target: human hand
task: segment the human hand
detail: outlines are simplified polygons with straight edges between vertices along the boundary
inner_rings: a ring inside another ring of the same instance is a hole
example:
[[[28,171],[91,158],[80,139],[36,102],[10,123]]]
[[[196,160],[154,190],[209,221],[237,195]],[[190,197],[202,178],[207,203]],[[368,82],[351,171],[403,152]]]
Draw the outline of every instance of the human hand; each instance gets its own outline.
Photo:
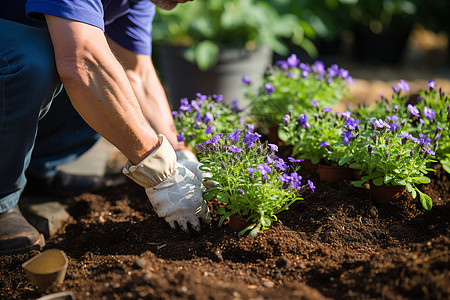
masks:
[[[202,185],[198,178],[189,170],[184,166],[176,162],[176,155],[171,145],[163,135],[159,135],[161,144],[158,149],[137,165],[132,165],[129,161],[124,168],[123,173],[145,188],[146,193],[154,209],[158,216],[164,218],[172,228],[176,227],[176,222],[185,231],[189,230],[189,223],[194,230],[200,230],[200,219],[209,223],[209,209],[202,197]]]
[[[181,164],[183,165],[196,175],[202,182],[205,187],[209,189],[216,186],[217,182],[211,180],[207,180],[203,179],[210,176],[210,174],[199,169],[201,165],[197,159],[195,155],[195,154],[188,150],[179,150],[175,151],[177,156],[177,161]]]

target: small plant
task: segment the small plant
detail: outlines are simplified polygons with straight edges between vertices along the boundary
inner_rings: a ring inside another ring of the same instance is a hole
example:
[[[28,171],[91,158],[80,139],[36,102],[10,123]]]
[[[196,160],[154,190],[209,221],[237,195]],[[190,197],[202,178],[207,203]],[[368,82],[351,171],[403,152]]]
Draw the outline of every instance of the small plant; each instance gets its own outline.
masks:
[[[398,117],[394,115],[385,119],[375,119],[370,120],[367,128],[369,135],[360,135],[366,145],[354,153],[350,167],[361,170],[364,175],[360,180],[353,183],[355,186],[359,186],[366,182],[372,182],[375,186],[386,185],[396,185],[405,186],[407,191],[411,193],[414,199],[418,195],[423,207],[428,210],[432,208],[432,199],[426,194],[420,191],[417,185],[429,183],[430,179],[425,175],[430,171],[435,171],[429,167],[430,163],[435,162],[434,157],[434,151],[430,148],[432,140],[420,132],[419,138],[415,138],[409,133],[403,130],[406,122],[399,123]]]
[[[442,165],[446,172],[450,173],[450,99],[443,93],[442,89],[437,90],[435,81],[427,81],[428,89],[419,91],[419,103],[414,107],[409,107],[416,115],[410,114],[416,118],[416,130],[428,136],[434,136],[433,144],[433,148],[436,153],[436,158]]]
[[[212,175],[207,179],[217,182],[217,186],[204,192],[204,199],[208,201],[215,197],[226,206],[218,209],[216,213],[222,215],[218,225],[221,226],[226,218],[234,214],[244,217],[250,225],[238,233],[240,235],[250,230],[249,236],[254,237],[261,231],[268,229],[273,222],[277,220],[276,214],[289,208],[292,203],[299,200],[304,200],[299,196],[304,186],[301,182],[302,177],[297,173],[300,160],[289,158],[289,165],[282,159],[276,156],[277,146],[266,142],[261,144],[259,134],[250,130],[245,133],[238,130],[225,135],[221,133],[215,135],[209,140],[197,146],[199,159],[202,164],[202,170]],[[314,184],[308,180],[308,186],[314,191]]]
[[[222,95],[216,95],[208,96],[197,93],[196,99],[191,101],[186,98],[181,99],[181,104],[178,110],[171,113],[174,116],[175,124],[179,132],[178,141],[183,141],[194,149],[196,145],[204,142],[210,139],[215,133],[232,131],[243,127],[243,121],[240,116],[241,110],[237,105],[237,101],[233,101],[231,106],[224,103]]]
[[[292,113],[288,114],[283,117],[284,124],[281,124],[278,133],[280,139],[293,147],[292,153],[294,157],[311,160],[312,163],[322,163],[330,165],[343,165],[341,158],[348,156],[351,148],[349,145],[359,133],[359,129],[358,120],[352,119],[350,111],[339,112],[333,113],[331,108],[321,107],[316,101],[311,100],[310,106],[316,111],[310,117],[305,113],[296,116]]]
[[[245,97],[250,100],[250,111],[249,115],[253,117],[262,130],[277,126],[282,117],[290,110],[295,116],[304,113],[314,113],[314,109],[309,104],[312,99],[321,105],[330,106],[334,105],[348,93],[348,87],[345,83],[353,83],[353,80],[348,71],[335,65],[328,68],[320,61],[310,64],[301,63],[294,53],[285,61],[280,61],[275,65],[270,67],[262,79],[262,84],[256,93],[251,92],[247,92]]]

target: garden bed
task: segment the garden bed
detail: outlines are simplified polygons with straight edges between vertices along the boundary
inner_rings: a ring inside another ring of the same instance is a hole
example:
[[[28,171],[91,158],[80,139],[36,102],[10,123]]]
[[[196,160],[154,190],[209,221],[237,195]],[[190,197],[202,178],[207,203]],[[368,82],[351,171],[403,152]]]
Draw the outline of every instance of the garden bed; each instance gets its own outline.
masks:
[[[217,228],[218,217],[214,216],[212,227],[203,229],[201,234],[187,234],[172,229],[154,213],[142,188],[131,182],[102,192],[82,194],[65,200],[73,217],[56,235],[47,240],[47,249],[54,248],[63,250],[69,258],[69,265],[65,281],[46,290],[37,289],[26,278],[20,265],[38,252],[0,257],[0,299],[28,299],[62,291],[71,291],[77,299],[136,299],[140,298],[163,299],[350,299],[448,299],[450,292],[449,248],[450,244],[450,176],[437,164],[435,174],[431,175],[432,182],[422,188],[433,198],[433,208],[426,212],[420,203],[405,194],[391,204],[374,206],[365,187],[353,187],[350,182],[324,184],[313,174],[302,172],[304,177],[313,180],[317,187],[316,192],[307,191],[303,196],[305,200],[294,203],[289,210],[279,214],[279,221],[255,238],[239,237],[225,226]]]

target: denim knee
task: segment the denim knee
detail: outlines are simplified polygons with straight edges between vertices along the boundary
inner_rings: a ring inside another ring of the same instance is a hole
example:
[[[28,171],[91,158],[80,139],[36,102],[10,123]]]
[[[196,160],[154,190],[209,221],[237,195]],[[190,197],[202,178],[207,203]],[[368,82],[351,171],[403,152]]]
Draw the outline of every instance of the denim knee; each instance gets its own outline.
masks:
[[[53,49],[49,35],[46,31],[17,23],[0,19],[0,33],[2,31],[0,47],[0,212],[4,211],[17,202],[26,182],[24,172],[29,163],[35,140],[39,118],[43,116],[53,98],[60,89],[61,84],[55,66]]]

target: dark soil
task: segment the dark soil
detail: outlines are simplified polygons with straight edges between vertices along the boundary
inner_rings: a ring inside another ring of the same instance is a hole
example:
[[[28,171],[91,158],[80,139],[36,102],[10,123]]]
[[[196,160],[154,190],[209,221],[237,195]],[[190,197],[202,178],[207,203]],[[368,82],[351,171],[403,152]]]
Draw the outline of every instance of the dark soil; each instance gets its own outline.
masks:
[[[36,288],[25,277],[21,264],[39,252],[20,255],[0,256],[0,299],[28,299],[63,291],[72,291],[77,299],[342,299],[450,299],[450,176],[438,165],[430,183],[422,188],[433,198],[433,208],[426,212],[418,202],[405,194],[390,204],[376,206],[371,203],[367,188],[355,188],[348,182],[325,184],[320,182],[315,174],[305,173],[304,177],[313,179],[317,187],[316,192],[304,193],[304,201],[293,204],[290,210],[280,214],[278,223],[255,238],[239,237],[225,226],[218,228],[215,217],[211,228],[204,228],[201,234],[189,234],[171,229],[163,220],[157,217],[149,204],[143,189],[131,182],[99,193],[87,193],[67,199],[55,198],[68,204],[72,219],[54,237],[47,239],[46,249],[57,248],[65,251],[70,261],[65,281],[44,290]]]

